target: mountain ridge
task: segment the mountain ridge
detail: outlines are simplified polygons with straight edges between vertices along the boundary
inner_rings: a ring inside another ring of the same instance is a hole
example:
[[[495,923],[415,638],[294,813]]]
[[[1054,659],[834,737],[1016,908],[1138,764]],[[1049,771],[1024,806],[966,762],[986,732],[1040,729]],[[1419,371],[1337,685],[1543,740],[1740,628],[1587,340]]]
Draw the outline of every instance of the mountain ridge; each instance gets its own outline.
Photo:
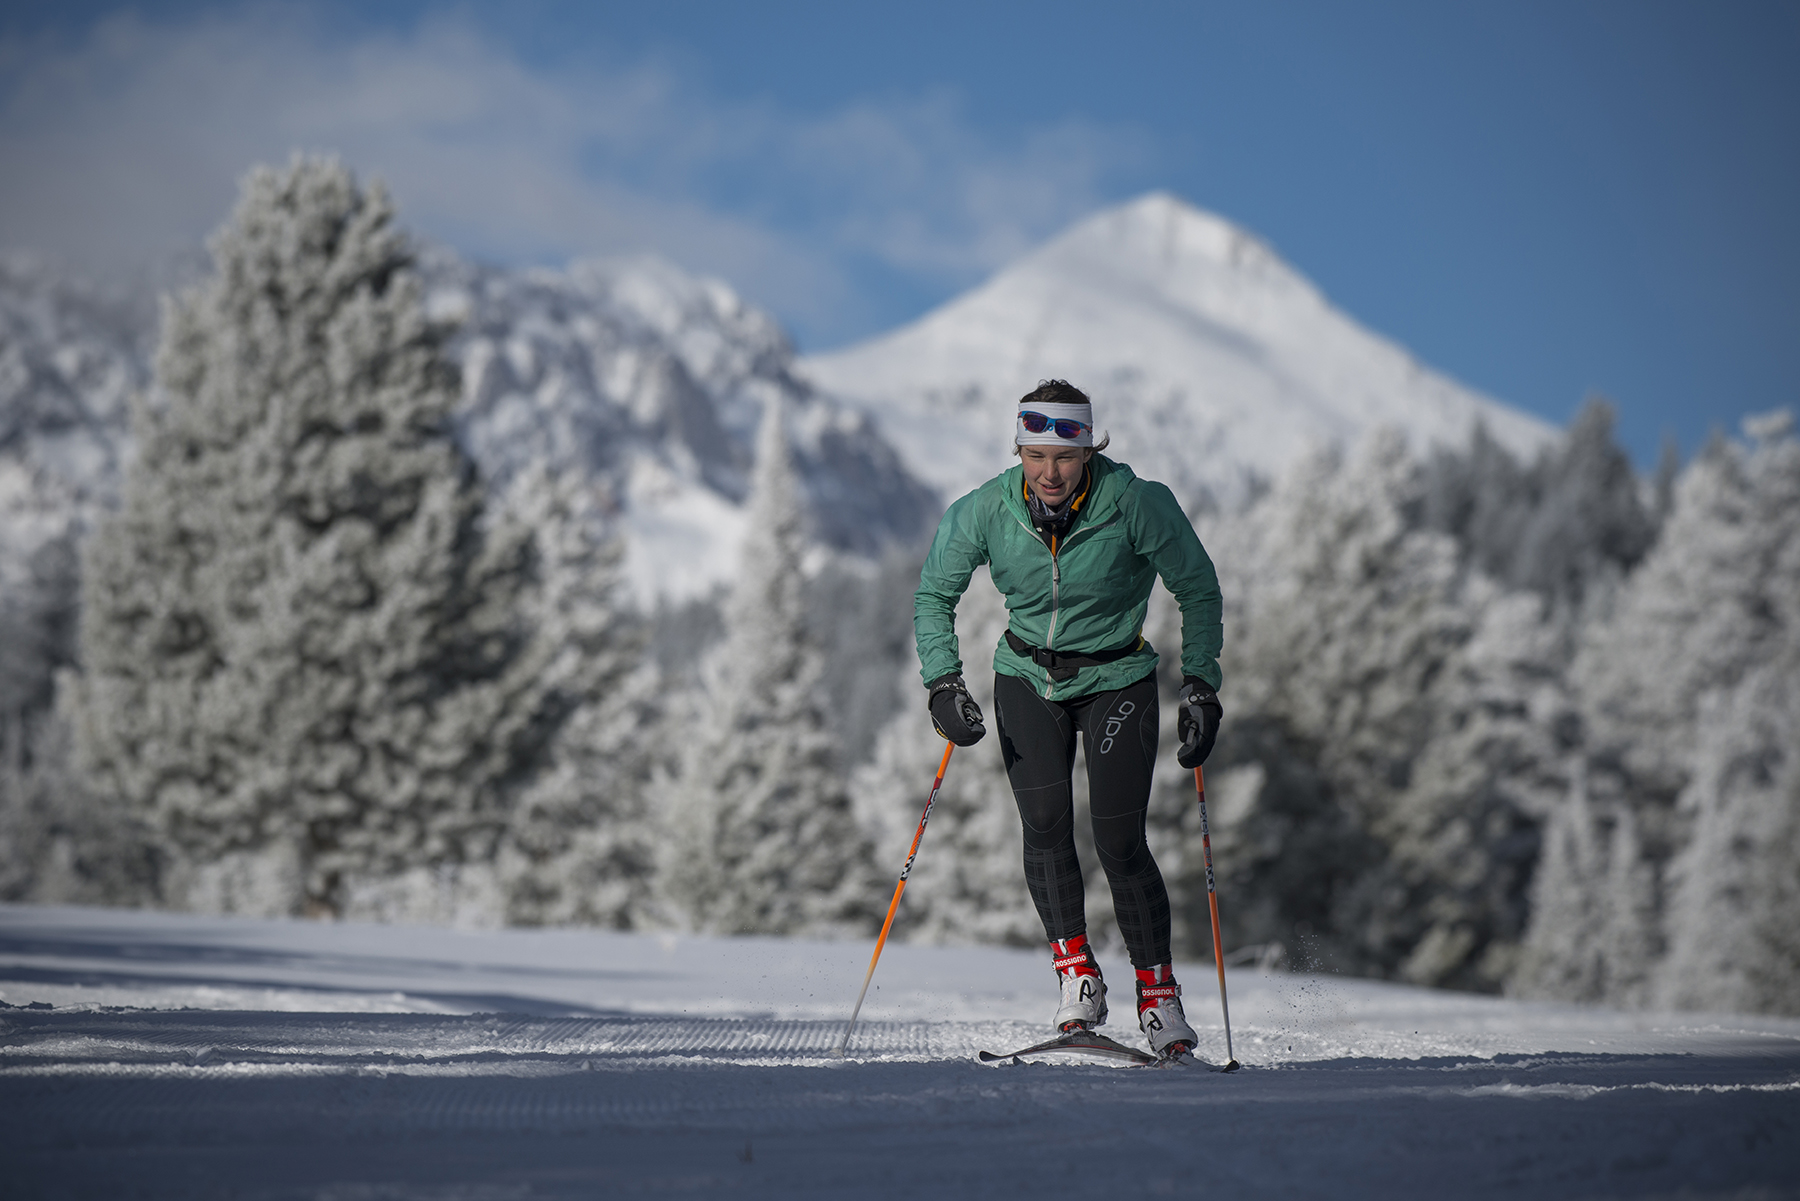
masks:
[[[601,488],[626,544],[625,572],[636,596],[648,606],[700,596],[735,575],[756,432],[765,405],[780,402],[813,537],[834,550],[867,556],[920,535],[935,516],[936,496],[908,473],[867,416],[812,387],[792,373],[793,350],[779,324],[719,280],[692,276],[655,257],[579,261],[564,269],[506,270],[473,266],[446,254],[425,263],[429,307],[458,321],[450,352],[462,365],[465,394],[457,422],[464,442],[488,479],[501,487],[531,463],[571,472]]]
[[[626,570],[635,598],[647,606],[704,595],[734,575],[756,429],[764,403],[780,398],[812,532],[825,547],[867,556],[918,537],[935,517],[936,495],[909,474],[867,419],[792,374],[793,347],[776,321],[720,281],[692,276],[654,257],[578,261],[562,269],[512,269],[475,265],[440,247],[420,243],[416,264],[429,317],[452,331],[444,348],[464,380],[456,421],[458,437],[490,485],[500,489],[532,463],[572,474],[599,492],[599,507],[626,541]],[[99,286],[28,254],[0,255],[0,604],[29,576],[28,562],[56,531],[80,531],[113,499],[131,450],[130,397],[155,391],[151,366],[158,335],[158,295],[193,282],[204,273],[190,265],[179,274]]]
[[[1168,482],[1189,506],[1238,502],[1254,494],[1257,480],[1280,474],[1313,443],[1345,443],[1381,425],[1397,425],[1417,446],[1465,443],[1478,419],[1507,448],[1527,455],[1556,437],[1550,425],[1460,384],[1331,305],[1321,290],[1253,233],[1159,190],[1088,217],[979,285],[904,326],[848,348],[801,358],[799,373],[866,412],[899,448],[913,472],[953,497],[974,487],[1007,463],[1013,401],[1043,378],[1068,378],[1095,397],[1097,423],[1141,472]]]

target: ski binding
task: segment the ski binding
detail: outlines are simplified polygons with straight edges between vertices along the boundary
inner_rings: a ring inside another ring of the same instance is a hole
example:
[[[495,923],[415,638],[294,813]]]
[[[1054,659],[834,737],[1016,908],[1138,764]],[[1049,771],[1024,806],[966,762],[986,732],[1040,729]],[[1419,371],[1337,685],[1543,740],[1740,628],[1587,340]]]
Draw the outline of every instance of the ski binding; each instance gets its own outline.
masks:
[[[989,1063],[1021,1059],[1029,1056],[1058,1053],[1091,1055],[1121,1060],[1136,1066],[1148,1066],[1163,1062],[1159,1058],[1144,1051],[1127,1046],[1108,1037],[1085,1029],[1075,1029],[1045,1042],[1007,1053],[979,1052],[978,1057],[981,1062]]]
[[[1131,1047],[1091,1030],[1076,1029],[1041,1043],[1004,1054],[981,1050],[977,1057],[982,1063],[1018,1062],[1027,1057],[1054,1054],[1087,1055],[1119,1060],[1132,1067],[1171,1067],[1194,1066],[1217,1072],[1233,1072],[1240,1066],[1234,1060],[1227,1065],[1220,1066],[1199,1058],[1190,1052],[1172,1056],[1160,1057],[1137,1048]]]

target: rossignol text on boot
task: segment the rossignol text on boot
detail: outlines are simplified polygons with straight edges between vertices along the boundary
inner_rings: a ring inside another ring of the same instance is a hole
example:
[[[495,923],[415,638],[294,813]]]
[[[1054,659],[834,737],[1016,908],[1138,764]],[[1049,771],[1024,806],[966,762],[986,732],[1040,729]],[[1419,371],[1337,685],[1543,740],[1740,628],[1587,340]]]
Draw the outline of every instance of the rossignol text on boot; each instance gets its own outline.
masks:
[[[1171,1057],[1192,1051],[1198,1042],[1197,1034],[1187,1022],[1180,1002],[1181,988],[1172,975],[1172,966],[1167,964],[1148,969],[1136,969],[1139,1026],[1158,1056]]]

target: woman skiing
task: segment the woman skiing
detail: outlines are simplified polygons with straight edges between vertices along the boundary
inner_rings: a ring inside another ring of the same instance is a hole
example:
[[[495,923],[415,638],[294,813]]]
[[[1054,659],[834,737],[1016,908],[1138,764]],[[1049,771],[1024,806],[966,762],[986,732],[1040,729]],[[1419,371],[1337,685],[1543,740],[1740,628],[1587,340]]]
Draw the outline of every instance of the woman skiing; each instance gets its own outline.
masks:
[[[930,712],[939,733],[960,747],[983,738],[982,715],[963,684],[954,612],[975,568],[985,563],[1009,610],[1008,628],[994,655],[995,700],[1002,753],[1023,825],[1025,880],[1045,927],[1062,993],[1053,1023],[1060,1031],[1096,1027],[1107,1020],[1106,986],[1087,939],[1082,875],[1076,854],[1071,779],[1078,731],[1085,747],[1094,838],[1136,976],[1139,1024],[1157,1055],[1171,1056],[1192,1050],[1197,1036],[1184,1017],[1171,966],[1169,901],[1162,877],[1145,840],[1146,815],[1158,740],[1157,653],[1141,635],[1148,597],[1157,575],[1177,599],[1183,616],[1179,763],[1187,769],[1205,762],[1220,721],[1221,598],[1213,565],[1169,489],[1098,453],[1089,397],[1065,381],[1052,379],[1020,399],[1014,447],[1022,462],[955,502],[940,522],[915,595],[915,633]]]

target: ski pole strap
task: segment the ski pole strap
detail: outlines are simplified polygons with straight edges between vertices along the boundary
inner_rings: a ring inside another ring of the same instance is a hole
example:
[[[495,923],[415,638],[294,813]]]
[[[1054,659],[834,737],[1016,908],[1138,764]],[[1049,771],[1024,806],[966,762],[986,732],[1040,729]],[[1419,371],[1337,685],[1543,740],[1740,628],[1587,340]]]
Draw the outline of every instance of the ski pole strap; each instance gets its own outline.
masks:
[[[1079,653],[1065,653],[1029,646],[1009,628],[1004,635],[1007,645],[1017,654],[1030,660],[1047,671],[1051,679],[1059,682],[1072,678],[1080,668],[1101,665],[1117,661],[1137,651],[1145,643],[1141,631],[1128,643],[1122,646],[1089,654]]]

